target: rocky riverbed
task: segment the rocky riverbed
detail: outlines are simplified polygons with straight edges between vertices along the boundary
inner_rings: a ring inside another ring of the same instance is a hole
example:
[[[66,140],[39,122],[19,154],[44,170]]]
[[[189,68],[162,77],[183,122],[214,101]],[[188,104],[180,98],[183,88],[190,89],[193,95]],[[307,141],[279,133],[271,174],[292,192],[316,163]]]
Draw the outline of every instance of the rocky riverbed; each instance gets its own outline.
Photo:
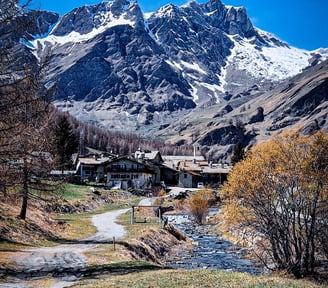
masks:
[[[173,268],[194,269],[221,269],[236,272],[246,272],[252,274],[261,274],[261,269],[248,259],[244,258],[246,251],[238,246],[234,245],[230,242],[225,240],[218,236],[211,233],[208,225],[197,225],[191,220],[187,214],[176,214],[174,215],[166,215],[168,222],[174,225],[188,236],[193,244],[191,247],[185,247],[185,249],[179,249],[170,255],[166,262],[166,265]]]

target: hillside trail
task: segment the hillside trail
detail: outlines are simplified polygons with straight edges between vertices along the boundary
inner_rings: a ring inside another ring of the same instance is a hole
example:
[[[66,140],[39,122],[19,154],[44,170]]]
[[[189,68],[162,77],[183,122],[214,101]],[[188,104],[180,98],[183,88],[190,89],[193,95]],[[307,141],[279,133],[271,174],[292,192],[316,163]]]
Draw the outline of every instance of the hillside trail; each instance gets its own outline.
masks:
[[[57,288],[68,287],[76,280],[82,276],[84,270],[87,266],[87,260],[83,254],[85,252],[95,248],[100,244],[111,242],[115,236],[115,240],[123,238],[125,234],[124,226],[117,224],[117,218],[121,215],[128,212],[131,209],[121,209],[96,215],[92,217],[92,224],[96,227],[98,232],[94,235],[90,237],[73,243],[65,244],[53,247],[46,247],[22,250],[16,253],[11,259],[15,264],[16,270],[15,276],[7,278],[6,283],[0,283],[0,288],[9,288],[18,287],[22,288],[33,287],[30,281],[24,280],[38,278],[43,276],[52,275],[55,280],[55,284],[50,288]]]

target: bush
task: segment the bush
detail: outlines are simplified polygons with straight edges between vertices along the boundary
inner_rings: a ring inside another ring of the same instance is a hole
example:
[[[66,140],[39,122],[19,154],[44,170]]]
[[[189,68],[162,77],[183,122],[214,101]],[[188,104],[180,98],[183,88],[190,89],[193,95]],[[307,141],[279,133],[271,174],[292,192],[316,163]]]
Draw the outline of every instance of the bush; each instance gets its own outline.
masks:
[[[199,224],[203,224],[208,213],[208,209],[210,205],[210,203],[213,203],[214,199],[214,197],[213,192],[207,189],[202,189],[196,192],[197,193],[190,197],[188,202],[189,206],[190,212],[195,219],[195,221]]]

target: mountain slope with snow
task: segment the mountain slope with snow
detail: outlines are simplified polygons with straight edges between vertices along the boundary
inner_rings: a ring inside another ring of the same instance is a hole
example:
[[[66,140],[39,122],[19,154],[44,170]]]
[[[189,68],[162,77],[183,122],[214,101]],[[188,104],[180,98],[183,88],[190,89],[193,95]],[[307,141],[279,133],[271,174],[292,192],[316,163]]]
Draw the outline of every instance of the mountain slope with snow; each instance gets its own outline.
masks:
[[[105,128],[137,132],[149,135],[167,126],[200,107],[210,107],[217,104],[228,105],[232,101],[246,102],[254,96],[271,88],[278,83],[327,58],[328,50],[307,51],[291,47],[272,35],[253,26],[244,8],[224,5],[220,0],[211,0],[203,5],[193,1],[183,6],[166,5],[152,13],[143,14],[137,2],[123,0],[116,0],[78,8],[65,15],[51,26],[52,30],[41,37],[38,33],[28,45],[35,56],[40,60],[47,55],[51,56],[46,82],[48,87],[56,84],[55,104],[62,109],[66,109],[82,120],[94,123]]]

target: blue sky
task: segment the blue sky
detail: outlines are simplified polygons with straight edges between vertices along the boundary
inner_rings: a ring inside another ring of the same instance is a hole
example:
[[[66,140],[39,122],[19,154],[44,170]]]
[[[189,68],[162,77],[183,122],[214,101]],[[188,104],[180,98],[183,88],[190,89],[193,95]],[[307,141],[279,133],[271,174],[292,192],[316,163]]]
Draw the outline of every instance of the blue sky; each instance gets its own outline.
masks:
[[[246,7],[249,16],[253,24],[261,29],[272,33],[281,39],[293,46],[300,48],[311,50],[322,47],[328,48],[328,22],[327,18],[328,12],[328,0],[221,0],[225,5],[242,6]],[[101,0],[59,0],[55,1],[49,0],[33,0],[34,7],[44,10],[54,11],[63,14],[70,11],[74,8],[88,4],[95,4],[101,2]],[[139,4],[144,12],[154,11],[161,6],[170,3],[181,5],[185,4],[188,0],[138,0]],[[198,0],[197,3],[204,3],[208,0]]]

